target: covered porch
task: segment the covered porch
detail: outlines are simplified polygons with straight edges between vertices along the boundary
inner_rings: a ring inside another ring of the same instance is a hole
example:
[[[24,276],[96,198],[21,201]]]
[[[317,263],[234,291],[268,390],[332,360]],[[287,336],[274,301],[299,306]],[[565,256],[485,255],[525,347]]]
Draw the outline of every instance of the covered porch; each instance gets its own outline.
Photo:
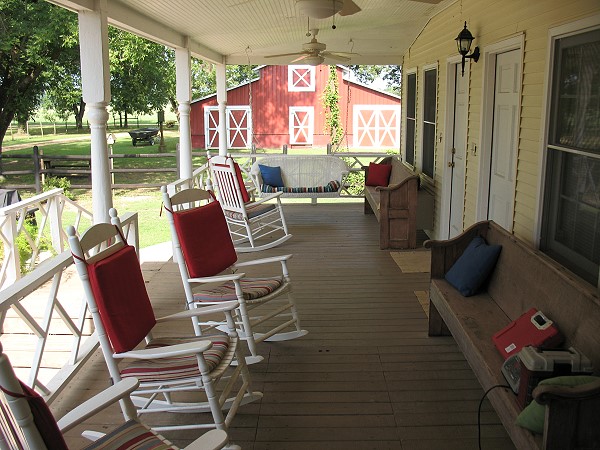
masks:
[[[256,387],[265,394],[260,402],[241,407],[229,431],[231,441],[246,449],[300,449],[313,448],[366,449],[477,449],[477,409],[483,390],[451,337],[427,337],[427,314],[419,299],[426,299],[429,280],[427,251],[421,248],[399,254],[379,249],[377,221],[372,215],[364,215],[362,203],[354,201],[316,204],[285,203],[285,212],[293,238],[278,248],[261,252],[261,256],[291,253],[290,272],[303,326],[310,334],[299,339],[285,342],[260,344],[265,360],[249,367]],[[173,262],[148,262],[142,265],[151,299],[159,316],[182,308],[184,295],[177,267]],[[99,349],[92,359],[51,405],[59,418],[73,406],[109,385],[108,375]],[[482,409],[481,422],[482,446],[487,449],[514,449],[492,407],[485,401]],[[111,429],[123,420],[119,407],[115,407],[87,423],[87,429]],[[198,435],[198,430],[163,433],[176,444],[185,445]],[[84,442],[80,427],[68,433],[67,443],[78,449]],[[179,421],[198,420],[198,416],[180,414]],[[151,425],[155,419],[150,416],[142,419]]]

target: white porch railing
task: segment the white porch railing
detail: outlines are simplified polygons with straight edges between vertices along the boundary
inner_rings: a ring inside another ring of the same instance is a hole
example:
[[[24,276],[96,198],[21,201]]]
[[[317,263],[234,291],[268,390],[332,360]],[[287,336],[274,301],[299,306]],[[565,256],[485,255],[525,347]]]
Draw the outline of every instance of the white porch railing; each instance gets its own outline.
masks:
[[[68,209],[73,210],[75,214],[72,224],[78,230],[83,216],[91,221],[93,214],[64,195],[63,189],[57,188],[6,207],[0,208],[0,236],[4,249],[4,256],[0,273],[0,290],[12,284],[21,277],[21,264],[17,239],[22,235],[31,251],[31,256],[25,266],[26,272],[32,270],[39,261],[42,239],[49,233],[53,251],[58,255],[66,249],[67,237],[63,227],[64,218],[63,214]],[[37,228],[33,235],[26,226],[28,217],[35,217]]]
[[[75,375],[96,349],[98,344],[87,309],[81,284],[74,268],[70,250],[66,250],[58,255],[43,262],[27,274],[0,292],[0,336],[5,351],[10,357],[19,377],[29,385],[35,386],[44,393],[48,402],[52,401]],[[128,243],[135,246],[138,253],[138,220],[137,213],[128,213],[122,216],[123,231]]]

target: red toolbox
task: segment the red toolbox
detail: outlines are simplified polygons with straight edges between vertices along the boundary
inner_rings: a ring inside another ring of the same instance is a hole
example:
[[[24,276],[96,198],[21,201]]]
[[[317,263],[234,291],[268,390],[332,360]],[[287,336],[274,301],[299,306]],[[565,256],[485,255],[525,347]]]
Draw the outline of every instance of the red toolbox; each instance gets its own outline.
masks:
[[[552,320],[548,319],[543,313],[533,308],[525,313],[506,327],[493,335],[492,339],[496,347],[505,359],[517,353],[525,346],[531,346],[541,348],[556,348],[563,342],[564,338]]]

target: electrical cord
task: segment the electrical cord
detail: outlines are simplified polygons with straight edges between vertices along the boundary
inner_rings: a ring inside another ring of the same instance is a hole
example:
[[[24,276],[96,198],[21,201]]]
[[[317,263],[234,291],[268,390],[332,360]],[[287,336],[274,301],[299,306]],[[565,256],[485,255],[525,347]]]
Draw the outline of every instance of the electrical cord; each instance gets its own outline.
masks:
[[[478,446],[479,450],[482,450],[481,443],[481,410],[483,402],[489,393],[493,390],[497,388],[502,388],[511,390],[511,386],[501,384],[497,384],[487,389],[480,400],[478,408],[477,427],[478,425]]]

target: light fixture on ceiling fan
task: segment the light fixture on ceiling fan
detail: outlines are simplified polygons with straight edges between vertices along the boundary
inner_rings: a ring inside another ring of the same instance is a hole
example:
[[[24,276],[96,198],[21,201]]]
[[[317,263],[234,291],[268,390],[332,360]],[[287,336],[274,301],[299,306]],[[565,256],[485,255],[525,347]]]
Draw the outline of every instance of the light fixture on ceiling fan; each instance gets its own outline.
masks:
[[[299,12],[311,18],[320,19],[331,17],[338,13],[342,16],[351,15],[361,11],[361,8],[352,0],[296,0],[296,5]]]
[[[321,64],[328,58],[344,62],[348,62],[354,56],[360,56],[359,54],[350,52],[326,51],[326,44],[317,41],[316,36],[319,30],[317,29],[312,29],[306,34],[313,37],[309,42],[302,44],[302,51],[296,52],[272,55],[265,56],[269,58],[300,55],[290,63],[309,64],[307,65],[317,66]]]

